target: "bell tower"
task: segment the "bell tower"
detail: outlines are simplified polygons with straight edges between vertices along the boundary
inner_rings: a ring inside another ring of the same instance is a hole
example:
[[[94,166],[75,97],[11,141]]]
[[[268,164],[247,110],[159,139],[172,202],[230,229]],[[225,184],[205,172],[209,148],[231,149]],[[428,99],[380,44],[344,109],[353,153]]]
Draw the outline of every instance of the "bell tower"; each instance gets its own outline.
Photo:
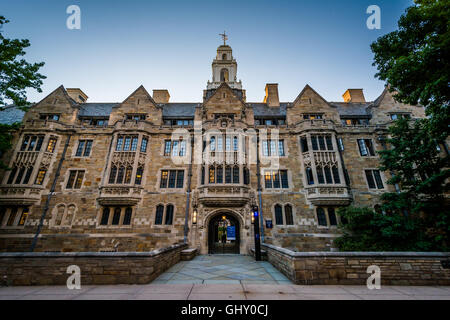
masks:
[[[212,63],[212,82],[208,81],[207,86],[207,90],[214,89],[218,88],[222,82],[226,82],[231,88],[236,89],[242,89],[242,85],[241,81],[237,82],[237,63],[232,54],[232,50],[230,46],[226,44],[227,36],[224,31],[224,33],[220,35],[225,43],[217,48],[217,54],[215,58]]]

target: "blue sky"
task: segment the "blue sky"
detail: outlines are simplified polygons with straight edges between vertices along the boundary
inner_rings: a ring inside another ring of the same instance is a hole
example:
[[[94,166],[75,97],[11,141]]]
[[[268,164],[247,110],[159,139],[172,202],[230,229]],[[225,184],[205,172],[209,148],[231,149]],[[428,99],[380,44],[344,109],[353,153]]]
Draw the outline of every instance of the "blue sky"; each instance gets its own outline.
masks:
[[[359,0],[249,1],[245,0],[205,1],[155,1],[133,0],[124,1],[80,0],[67,1],[63,0],[1,0],[0,13],[12,22],[3,27],[5,37],[30,39],[32,45],[27,50],[26,59],[31,62],[45,61],[45,65],[40,72],[47,76],[40,94],[30,89],[28,96],[29,101],[38,101],[62,84],[66,87],[80,87],[89,97],[90,102],[121,102],[141,84],[151,93],[152,89],[168,89],[173,102],[201,101],[207,80],[211,80],[211,63],[221,42],[218,34],[226,30],[238,67],[238,76],[247,92],[247,101],[258,102],[263,100],[265,83],[279,83],[280,101],[293,101],[307,83],[328,101],[342,101],[342,95],[347,88],[363,88],[367,100],[373,100],[383,91],[384,83],[374,78],[376,70],[372,65],[373,57],[369,45],[382,35],[396,29],[398,19],[413,0]],[[74,3],[81,8],[81,30],[69,30],[66,26],[66,8]],[[369,30],[366,26],[368,5],[378,5],[381,9],[381,30]]]

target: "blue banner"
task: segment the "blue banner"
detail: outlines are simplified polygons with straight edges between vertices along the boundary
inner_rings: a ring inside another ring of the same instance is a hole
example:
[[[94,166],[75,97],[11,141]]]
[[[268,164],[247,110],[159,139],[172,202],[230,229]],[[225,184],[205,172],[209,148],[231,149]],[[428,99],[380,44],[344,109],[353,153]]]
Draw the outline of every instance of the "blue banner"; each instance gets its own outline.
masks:
[[[235,226],[228,226],[227,229],[227,240],[236,240],[236,237]]]

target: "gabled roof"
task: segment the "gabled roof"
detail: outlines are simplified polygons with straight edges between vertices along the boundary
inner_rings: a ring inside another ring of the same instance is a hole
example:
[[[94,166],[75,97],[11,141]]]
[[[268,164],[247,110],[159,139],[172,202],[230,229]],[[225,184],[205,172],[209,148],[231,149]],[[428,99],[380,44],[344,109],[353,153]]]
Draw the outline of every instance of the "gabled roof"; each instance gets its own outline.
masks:
[[[122,103],[122,104],[126,102],[130,98],[134,95],[140,90],[144,92],[144,93],[155,107],[157,104],[148,92],[143,85],[140,85],[137,89],[130,94]],[[116,106],[119,107],[119,105]]]
[[[327,104],[328,104],[328,101],[325,99],[310,86],[308,85],[310,84],[306,84],[302,91],[299,94],[296,98],[293,103],[294,106],[307,89],[309,89]]]
[[[222,82],[219,87],[215,88],[213,92],[203,103],[204,104],[206,104],[210,99],[216,95],[219,90],[223,88],[227,88],[232,94],[235,98],[239,100],[244,106],[245,104],[245,103],[242,98],[243,97],[238,96],[234,91],[226,82]]]

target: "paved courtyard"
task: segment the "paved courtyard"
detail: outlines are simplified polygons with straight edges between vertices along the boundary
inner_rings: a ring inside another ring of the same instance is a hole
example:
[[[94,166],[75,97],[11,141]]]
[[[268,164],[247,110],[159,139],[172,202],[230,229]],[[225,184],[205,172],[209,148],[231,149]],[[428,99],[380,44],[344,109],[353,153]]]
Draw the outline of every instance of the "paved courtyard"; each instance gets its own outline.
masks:
[[[384,286],[379,290],[370,290],[365,286],[316,286],[294,285],[268,262],[256,262],[252,257],[239,255],[205,255],[197,257],[191,261],[183,261],[175,265],[148,285],[85,285],[81,284],[81,290],[70,290],[65,286],[30,286],[0,287],[0,300],[375,300],[450,300],[450,287],[438,286]]]
[[[450,300],[450,287],[416,287],[394,286],[384,286],[379,290],[370,290],[363,286],[313,286],[291,285],[239,284],[152,284],[146,285],[112,285],[82,286],[80,290],[69,290],[64,286],[4,287],[0,287],[0,300]]]
[[[204,255],[196,256],[192,261],[182,261],[172,267],[153,281],[152,284],[238,284],[242,283],[255,284],[266,284],[270,285],[283,284],[292,284],[292,282],[268,262],[264,261],[257,262],[251,256],[228,254],[222,255]]]

